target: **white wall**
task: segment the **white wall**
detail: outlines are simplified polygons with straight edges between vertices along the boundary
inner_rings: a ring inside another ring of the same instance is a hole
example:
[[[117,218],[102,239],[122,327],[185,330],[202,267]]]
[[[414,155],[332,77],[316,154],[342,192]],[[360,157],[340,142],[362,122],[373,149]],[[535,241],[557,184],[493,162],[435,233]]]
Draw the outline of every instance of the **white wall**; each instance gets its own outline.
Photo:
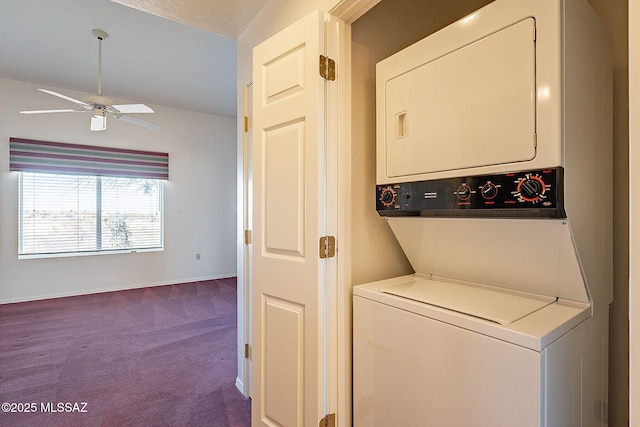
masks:
[[[153,105],[156,113],[147,118],[164,126],[163,131],[155,132],[113,119],[108,121],[107,130],[102,132],[89,132],[89,116],[84,114],[21,115],[18,110],[32,109],[62,108],[64,101],[36,91],[36,84],[0,78],[0,303],[46,298],[235,276],[236,175],[235,160],[236,150],[235,131],[236,119]],[[170,160],[169,179],[164,186],[165,250],[157,252],[17,260],[18,196],[18,173],[8,171],[9,137],[168,152]],[[79,99],[86,94],[59,88],[52,89]],[[201,260],[196,260],[196,253],[201,253]]]

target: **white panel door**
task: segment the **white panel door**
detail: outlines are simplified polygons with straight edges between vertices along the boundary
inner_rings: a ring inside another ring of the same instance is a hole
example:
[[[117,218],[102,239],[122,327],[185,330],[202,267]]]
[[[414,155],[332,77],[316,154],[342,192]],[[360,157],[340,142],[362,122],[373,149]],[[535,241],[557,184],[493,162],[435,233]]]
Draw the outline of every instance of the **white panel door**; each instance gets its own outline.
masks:
[[[324,46],[324,13],[316,11],[256,47],[253,59],[253,103],[254,111],[253,166],[254,202],[253,206],[252,363],[252,426],[315,426],[324,415],[326,390],[325,353],[325,314],[324,295],[327,278],[325,262],[319,259],[319,237],[325,234],[326,214],[325,182],[326,178],[324,125],[324,81],[318,73],[318,62]]]

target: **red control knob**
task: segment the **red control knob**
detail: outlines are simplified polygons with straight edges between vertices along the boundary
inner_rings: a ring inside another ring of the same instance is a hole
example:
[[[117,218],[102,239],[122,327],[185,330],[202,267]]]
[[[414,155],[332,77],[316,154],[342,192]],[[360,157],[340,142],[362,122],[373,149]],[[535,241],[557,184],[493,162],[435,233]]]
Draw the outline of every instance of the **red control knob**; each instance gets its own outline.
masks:
[[[517,186],[517,192],[519,195],[519,200],[525,202],[537,203],[543,196],[546,190],[546,186],[544,182],[540,176],[534,175],[527,175],[526,177],[520,180]]]
[[[395,191],[390,187],[386,187],[381,190],[380,196],[380,200],[383,205],[383,206],[387,207],[392,205],[395,203],[396,195]]]
[[[496,185],[490,181],[486,182],[481,188],[480,186],[480,191],[482,196],[485,200],[489,200],[493,199],[497,196],[498,192],[498,189]]]
[[[455,193],[458,199],[462,201],[466,201],[467,200],[471,197],[472,191],[470,187],[465,183],[462,183],[457,189]]]

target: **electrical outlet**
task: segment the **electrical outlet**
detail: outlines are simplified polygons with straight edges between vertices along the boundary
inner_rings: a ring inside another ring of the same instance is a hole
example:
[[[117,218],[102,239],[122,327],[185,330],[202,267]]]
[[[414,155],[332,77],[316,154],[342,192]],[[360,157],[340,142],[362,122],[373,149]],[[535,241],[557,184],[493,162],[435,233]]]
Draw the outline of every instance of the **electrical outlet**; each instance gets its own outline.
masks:
[[[195,256],[196,260],[200,260],[201,259],[201,255],[200,253],[196,253]]]

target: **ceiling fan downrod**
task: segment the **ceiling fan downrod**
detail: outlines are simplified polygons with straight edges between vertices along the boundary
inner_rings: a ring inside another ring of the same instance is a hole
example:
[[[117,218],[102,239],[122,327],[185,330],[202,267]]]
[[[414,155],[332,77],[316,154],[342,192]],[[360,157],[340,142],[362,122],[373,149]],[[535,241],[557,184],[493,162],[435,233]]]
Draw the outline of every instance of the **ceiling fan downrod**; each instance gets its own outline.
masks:
[[[98,92],[98,96],[102,96],[101,85],[101,59],[102,45],[102,41],[108,37],[108,35],[105,31],[98,29],[93,29],[92,32],[98,40]]]

